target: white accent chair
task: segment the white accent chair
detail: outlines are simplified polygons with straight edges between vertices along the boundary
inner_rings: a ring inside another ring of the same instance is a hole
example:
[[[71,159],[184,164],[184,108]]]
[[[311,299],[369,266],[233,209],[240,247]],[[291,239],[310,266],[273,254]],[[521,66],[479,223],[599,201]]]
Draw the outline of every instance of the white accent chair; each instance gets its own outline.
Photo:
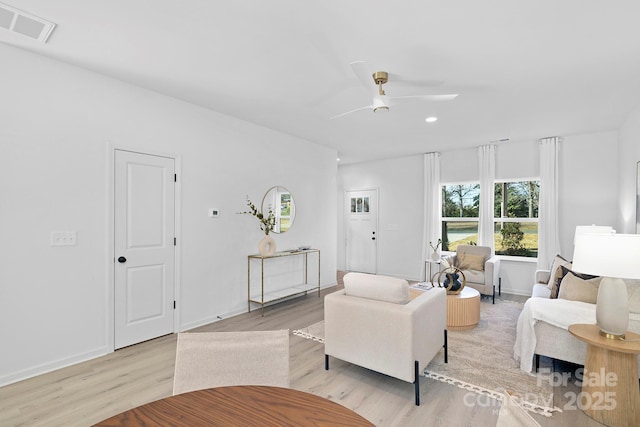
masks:
[[[415,384],[415,404],[420,405],[419,376],[442,347],[444,347],[444,359],[447,363],[446,298],[445,288],[433,288],[411,299],[408,282],[402,279],[359,273],[349,273],[344,276],[344,289],[327,295],[324,300],[325,346],[325,369],[329,370],[329,355],[336,358]]]
[[[283,387],[289,387],[289,330],[273,331],[211,332],[178,333],[174,380],[173,395],[209,388],[236,385],[267,385]]]
[[[496,286],[498,289],[498,293],[501,294],[501,280],[499,276],[500,259],[492,253],[491,248],[486,246],[466,245],[458,245],[456,249],[456,253],[447,257],[450,264],[455,266],[462,271],[466,279],[466,285],[479,291],[481,295],[490,296],[495,305]]]

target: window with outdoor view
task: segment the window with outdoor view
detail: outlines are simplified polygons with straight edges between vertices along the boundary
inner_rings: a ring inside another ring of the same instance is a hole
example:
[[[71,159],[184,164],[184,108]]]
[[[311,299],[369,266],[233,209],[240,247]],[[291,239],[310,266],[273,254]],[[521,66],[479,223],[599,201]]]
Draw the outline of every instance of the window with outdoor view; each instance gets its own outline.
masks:
[[[512,181],[496,183],[494,191],[494,245],[496,254],[512,256],[537,257],[538,247],[538,219],[539,181]],[[476,183],[468,184],[450,184],[442,186],[442,251],[455,251],[459,244],[466,244],[477,245],[478,235],[480,185]]]
[[[539,181],[513,181],[495,183],[494,216],[494,242],[496,254],[515,256],[537,257],[538,249],[538,214],[540,185]]]
[[[479,194],[480,186],[477,182],[469,184],[451,184],[442,186],[442,250],[447,251],[455,251],[459,244],[477,244],[478,231]]]

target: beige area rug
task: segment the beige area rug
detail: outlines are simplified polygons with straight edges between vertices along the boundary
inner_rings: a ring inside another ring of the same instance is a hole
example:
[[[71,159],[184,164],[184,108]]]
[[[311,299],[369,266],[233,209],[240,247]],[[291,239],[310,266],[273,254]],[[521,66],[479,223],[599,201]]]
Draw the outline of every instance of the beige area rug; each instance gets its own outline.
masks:
[[[541,361],[540,371],[546,373],[535,376],[520,370],[519,365],[513,358],[513,347],[516,335],[516,323],[523,306],[521,303],[501,300],[496,300],[495,304],[481,302],[481,320],[476,328],[466,331],[448,331],[448,364],[444,363],[443,349],[430,363],[425,370],[425,376],[440,381],[502,401],[504,395],[500,391],[506,389],[513,395],[523,407],[533,412],[547,416],[560,409],[553,406],[553,390],[550,378],[550,366],[543,366]],[[324,322],[321,321],[305,328],[293,331],[294,335],[324,343]]]

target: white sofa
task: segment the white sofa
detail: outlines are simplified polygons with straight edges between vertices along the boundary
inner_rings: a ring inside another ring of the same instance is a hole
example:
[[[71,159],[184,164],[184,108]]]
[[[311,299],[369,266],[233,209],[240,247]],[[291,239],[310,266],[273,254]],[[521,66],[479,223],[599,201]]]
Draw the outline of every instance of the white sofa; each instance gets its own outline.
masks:
[[[586,356],[586,343],[576,338],[568,332],[568,325],[576,323],[596,324],[595,312],[596,304],[559,298],[550,298],[551,290],[548,284],[552,272],[545,270],[538,270],[535,274],[535,281],[532,291],[532,297],[526,301],[518,320],[516,342],[514,346],[514,357],[519,360],[521,369],[528,372],[538,369],[540,355],[577,364],[584,365]],[[630,310],[629,330],[640,334],[640,282],[627,280],[627,286],[629,294]],[[640,358],[638,365],[640,370]]]
[[[325,341],[325,369],[329,370],[329,355],[336,358],[415,384],[415,404],[420,405],[419,392],[419,376],[441,348],[445,347],[444,358],[447,363],[446,316],[446,292],[444,288],[432,288],[411,299],[408,282],[402,279],[359,273],[349,273],[344,276],[344,289],[325,296],[324,303]]]

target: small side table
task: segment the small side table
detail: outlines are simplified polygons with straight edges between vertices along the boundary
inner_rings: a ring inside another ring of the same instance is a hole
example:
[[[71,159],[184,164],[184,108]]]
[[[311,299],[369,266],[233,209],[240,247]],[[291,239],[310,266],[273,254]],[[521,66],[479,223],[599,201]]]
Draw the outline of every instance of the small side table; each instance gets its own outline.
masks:
[[[442,259],[435,260],[431,258],[429,258],[425,260],[425,282],[431,282],[432,276],[435,272],[432,272],[433,265],[437,265],[438,271],[440,271],[442,262]]]
[[[468,330],[475,328],[479,322],[480,318],[480,293],[476,289],[469,287],[464,287],[459,294],[447,295],[447,330],[459,331]]]
[[[638,382],[637,354],[640,354],[640,335],[629,331],[625,332],[627,341],[610,339],[600,336],[598,325],[582,324],[574,324],[569,326],[569,332],[577,338],[587,343],[587,350],[581,396],[577,399],[577,403],[585,414],[597,421],[608,426],[640,426],[640,393]]]

